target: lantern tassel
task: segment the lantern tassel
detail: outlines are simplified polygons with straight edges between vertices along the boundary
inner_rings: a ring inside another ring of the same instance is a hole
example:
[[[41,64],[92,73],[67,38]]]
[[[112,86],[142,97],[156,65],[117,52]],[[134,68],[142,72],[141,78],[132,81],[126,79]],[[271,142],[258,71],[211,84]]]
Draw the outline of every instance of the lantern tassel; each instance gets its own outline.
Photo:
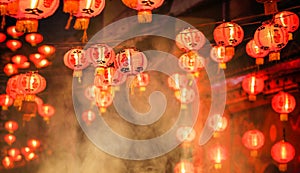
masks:
[[[2,16],[1,29],[4,29],[5,24],[6,26],[5,15]]]
[[[65,27],[65,28],[67,31],[70,27],[71,22],[73,18],[73,15],[71,13],[68,19],[67,23]]]

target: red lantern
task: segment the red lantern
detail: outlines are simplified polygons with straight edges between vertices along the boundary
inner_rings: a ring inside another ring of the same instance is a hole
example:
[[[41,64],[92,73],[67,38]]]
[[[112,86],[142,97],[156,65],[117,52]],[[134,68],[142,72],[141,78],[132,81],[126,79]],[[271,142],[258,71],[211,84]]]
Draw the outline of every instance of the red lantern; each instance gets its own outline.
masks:
[[[3,70],[6,75],[9,76],[13,75],[18,73],[18,69],[17,65],[10,63],[9,63],[5,65]]]
[[[180,161],[180,162],[176,164],[174,169],[174,173],[194,173],[194,167],[193,163],[192,163],[188,161]]]
[[[51,16],[55,12],[59,5],[59,0],[35,1],[37,0],[23,0],[21,1],[17,1],[18,10],[17,14],[10,14],[10,16],[15,18],[17,19],[16,26],[16,30],[19,32],[37,32],[38,28],[38,20],[41,19]]]
[[[194,100],[195,96],[195,93],[193,89],[191,88],[181,88],[180,90],[176,91],[175,92],[175,98],[181,102],[181,103],[186,104],[190,103]]]
[[[43,68],[47,67],[51,64],[47,59],[43,59],[41,60],[36,62],[35,64],[36,68]]]
[[[146,86],[149,84],[150,78],[149,74],[147,73],[138,73],[135,77],[132,82],[132,86],[134,87],[138,87],[140,91],[144,91],[146,90]]]
[[[269,54],[269,50],[265,50],[258,47],[253,39],[249,41],[246,45],[246,53],[250,56],[256,59],[256,63],[257,65],[261,65],[264,64],[264,57],[268,55]]]
[[[2,106],[2,110],[7,110],[7,106],[8,107],[12,105],[14,101],[12,97],[7,94],[1,94],[0,97],[0,105]]]
[[[30,139],[27,141],[27,145],[30,149],[35,150],[40,147],[41,144],[40,140],[36,139]]]
[[[209,116],[208,121],[208,123],[209,127],[213,129],[214,131],[213,137],[215,137],[216,138],[220,136],[220,135],[219,131],[220,132],[224,131],[227,127],[228,126],[228,122],[227,118],[219,114],[213,114],[215,115]]]
[[[11,145],[16,141],[16,137],[14,135],[10,134],[6,134],[4,137],[4,141],[9,145]]]
[[[100,111],[100,113],[102,113],[106,112],[106,108],[112,104],[113,99],[113,95],[108,91],[101,90],[98,88],[96,89],[95,90],[95,94],[96,104]]]
[[[289,40],[291,40],[293,39],[292,32],[294,32],[298,29],[299,25],[299,19],[298,15],[292,12],[288,11],[283,11],[278,13],[277,13],[274,18],[274,22],[277,24],[281,25],[286,28],[289,34]]]
[[[242,87],[244,91],[248,93],[250,102],[251,101],[255,101],[256,99],[256,95],[262,92],[264,88],[264,80],[253,75],[251,75],[249,76],[244,78],[242,83]]]
[[[181,56],[180,57],[178,63],[179,67],[184,70],[190,73],[195,73],[204,68],[204,58],[199,55],[196,51],[191,51],[186,53]]]
[[[152,10],[157,8],[161,6],[163,4],[164,0],[122,0],[123,3],[128,7],[138,11],[138,22],[141,23],[150,23],[152,20]]]
[[[2,163],[3,167],[7,169],[14,168],[14,163],[13,158],[9,156],[5,156],[2,160]]]
[[[10,77],[7,82],[6,89],[6,93],[10,95],[10,96],[14,98],[14,106],[19,108],[22,104],[22,102],[24,98],[24,93],[20,88],[18,85],[18,79],[20,75],[17,75]]]
[[[89,57],[90,59],[95,68],[100,67],[107,67],[113,64],[113,63],[115,59],[115,53],[113,49],[107,45],[105,44],[97,44],[88,48],[87,53],[88,51]]]
[[[4,42],[6,39],[6,35],[5,34],[0,32],[0,43]]]
[[[186,75],[181,74],[177,73],[176,73],[172,75],[168,78],[168,86],[172,89],[177,90],[181,90],[179,89],[184,88],[188,86],[188,83],[189,81]]]
[[[242,142],[245,147],[251,150],[250,156],[255,157],[257,156],[257,150],[261,148],[264,144],[265,140],[264,136],[262,132],[258,130],[250,130],[246,132],[245,132],[242,138]]]
[[[127,75],[135,75],[145,70],[147,66],[147,59],[144,53],[137,50],[133,48],[127,48],[125,49],[124,49],[116,55],[115,64],[114,64],[117,69],[121,72]]]
[[[14,133],[14,130],[15,132],[18,128],[18,123],[14,121],[10,120],[11,121],[7,121],[4,125],[5,129],[10,133]]]
[[[23,158],[22,157],[20,154],[20,150],[16,148],[11,148],[7,151],[7,155],[11,157],[13,160],[14,161],[19,161]]]
[[[255,43],[259,48],[270,51],[269,56],[269,61],[278,60],[280,60],[280,55],[279,51],[283,48],[285,47],[288,42],[288,33],[286,29],[282,26],[277,24],[266,22],[255,31],[254,38]]]
[[[82,115],[82,120],[87,124],[85,125],[90,125],[96,118],[96,116],[94,112],[90,110],[83,112]]]
[[[217,169],[221,169],[222,167],[222,161],[226,160],[227,156],[227,153],[225,148],[220,145],[217,145],[212,148],[211,148],[210,152],[210,156],[211,160],[214,162],[214,168]]]
[[[52,56],[55,52],[56,50],[54,46],[48,45],[43,45],[39,47],[38,50],[39,53],[46,56],[47,57]]]
[[[229,53],[227,53],[228,49],[227,49],[223,46],[213,46],[210,52],[210,56],[214,61],[219,63],[219,68],[222,69],[226,69],[226,63],[232,59],[233,58],[233,54]]]
[[[7,33],[15,39],[17,39],[25,33],[23,32],[17,32],[16,30],[16,26],[11,26],[7,28]]]
[[[39,62],[44,59],[45,59],[45,56],[39,53],[33,53],[35,54],[30,54],[29,57],[30,61],[31,61],[35,64]]]
[[[113,77],[115,72],[115,68],[113,67],[108,67],[106,68],[101,67],[97,68],[95,77],[94,78],[94,85],[97,87],[104,89],[106,88],[106,90],[108,86],[112,85],[113,81]]]
[[[192,28],[187,28],[189,29],[185,29],[178,34],[177,33],[176,40],[176,45],[182,50],[186,52],[192,51],[196,51],[202,48],[204,45],[206,41],[206,39],[203,33],[196,29]]]
[[[20,41],[16,40],[8,40],[6,43],[6,45],[10,50],[15,51],[20,48],[22,47],[22,43]]]
[[[42,117],[43,117],[44,121],[46,121],[48,123],[50,118],[54,115],[55,111],[55,109],[52,105],[48,104],[43,104],[38,110],[39,115]]]
[[[18,67],[21,66],[22,67],[24,63],[28,61],[28,58],[24,55],[17,54],[19,55],[14,55],[11,59],[13,63],[17,65]]]
[[[290,94],[286,92],[281,91],[272,98],[272,107],[275,112],[280,113],[280,120],[283,121],[287,121],[288,119],[288,114],[292,112],[295,109],[296,105],[296,101],[293,95]]]
[[[26,42],[30,43],[32,45],[30,46],[35,46],[43,41],[43,36],[41,34],[37,33],[29,33],[31,34],[26,34],[25,38]]]
[[[271,155],[274,160],[279,163],[279,170],[283,172],[287,170],[287,163],[294,159],[295,155],[295,148],[289,143],[283,140],[282,140],[273,145],[271,149]]]

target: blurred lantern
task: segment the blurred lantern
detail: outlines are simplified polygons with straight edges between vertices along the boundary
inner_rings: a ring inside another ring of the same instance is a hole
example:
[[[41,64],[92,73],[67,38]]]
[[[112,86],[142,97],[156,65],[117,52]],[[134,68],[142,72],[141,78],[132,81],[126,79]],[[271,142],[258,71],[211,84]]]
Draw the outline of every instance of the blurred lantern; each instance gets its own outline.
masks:
[[[245,132],[242,138],[242,142],[245,147],[251,150],[250,154],[252,157],[256,157],[257,155],[257,150],[261,148],[264,144],[265,140],[264,134],[261,131],[257,130],[250,130],[246,132]]]
[[[187,126],[183,126],[183,127],[178,128],[176,132],[176,135],[177,139],[181,142],[192,142],[195,138],[196,134],[195,130],[191,127]]]
[[[141,23],[148,23],[152,22],[152,10],[157,8],[161,6],[163,4],[164,0],[122,0],[123,3],[128,7],[138,11],[138,22]]]
[[[289,40],[292,40],[293,38],[292,32],[294,32],[298,29],[299,25],[299,19],[298,15],[292,12],[288,11],[284,11],[277,13],[274,18],[274,23],[281,25],[286,28],[289,34]]]
[[[9,14],[10,16],[15,18],[17,19],[16,26],[16,31],[21,32],[37,32],[38,28],[38,20],[41,19],[46,18],[50,16],[55,12],[59,5],[59,0],[46,0],[42,1],[32,0],[21,0],[19,1],[15,1],[19,4],[17,4],[18,10],[17,14]]]
[[[20,48],[22,47],[22,45],[21,41],[17,40],[9,40],[6,42],[6,46],[12,51],[15,51]]]
[[[174,173],[194,173],[195,171],[194,172],[194,167],[193,163],[192,163],[188,161],[180,161],[180,162],[176,164],[174,169]]]
[[[227,49],[223,46],[213,46],[210,52],[210,56],[214,61],[219,63],[219,68],[222,69],[226,69],[226,63],[232,59],[233,58],[233,54],[229,53],[226,53],[228,49]]]
[[[191,51],[186,53],[181,56],[180,57],[178,63],[180,68],[190,73],[196,73],[200,70],[204,68],[204,58],[199,55],[196,51]]]
[[[149,74],[148,73],[144,73],[144,72],[142,73],[138,73],[134,78],[131,84],[132,87],[137,87],[140,91],[144,91],[146,90],[146,86],[149,84],[150,78]]]
[[[5,122],[4,126],[6,130],[10,133],[14,133],[14,130],[15,132],[18,128],[18,123],[15,121],[10,120],[6,122]]]
[[[221,169],[222,167],[222,161],[226,160],[227,156],[227,153],[225,148],[220,145],[217,145],[211,148],[209,154],[210,152],[210,157],[211,159],[214,163],[214,168],[217,169]]]
[[[256,0],[257,2],[265,4],[264,5],[264,11],[265,15],[270,15],[276,13],[278,11],[277,6],[277,2],[280,0]]]
[[[113,49],[107,45],[105,44],[98,44],[94,45],[90,46],[87,51],[92,64],[97,68],[98,67],[107,67],[113,64],[113,63],[115,59],[115,53]]]
[[[31,150],[35,150],[40,147],[41,143],[40,140],[36,139],[30,139],[27,141],[27,145]]]
[[[116,71],[114,67],[108,67],[106,68],[101,67],[97,68],[95,77],[94,78],[94,85],[99,88],[106,90],[108,86],[112,85],[113,81],[113,77],[115,72]]]
[[[16,30],[16,26],[11,26],[7,28],[7,34],[8,34],[15,39],[17,39],[25,33],[23,32],[17,32]]]
[[[14,167],[14,163],[13,158],[9,156],[5,156],[2,160],[2,164],[5,169],[15,168]]]
[[[121,72],[128,75],[135,75],[145,70],[147,66],[147,58],[144,53],[137,50],[133,48],[127,48],[125,49],[124,49],[116,55],[115,64],[114,64],[117,69]]]
[[[280,91],[279,93],[275,95],[272,99],[272,107],[275,112],[280,113],[280,120],[283,121],[288,121],[288,114],[292,112],[295,109],[296,105],[296,101],[294,96],[286,92]]]
[[[294,159],[295,155],[295,148],[290,143],[285,141],[285,139],[274,144],[271,149],[271,155],[274,160],[279,163],[279,170],[283,172],[285,172],[287,169],[287,163]]]
[[[99,109],[100,113],[102,113],[106,112],[106,108],[112,104],[113,99],[113,95],[108,91],[100,90],[98,87],[95,91],[95,94],[96,104]]]
[[[11,106],[13,104],[14,100],[10,95],[6,94],[0,94],[0,106],[2,106],[2,110],[7,110],[9,106]]]
[[[11,145],[16,141],[16,137],[12,134],[6,134],[4,137],[4,141],[9,145]]]
[[[86,110],[88,111],[84,111],[82,114],[82,120],[87,124],[85,125],[90,125],[96,118],[96,116],[94,112],[90,110]]]
[[[5,16],[9,14],[16,14],[17,12],[17,1],[15,0],[11,1],[13,0],[1,0],[0,5],[0,15],[2,16],[1,29],[4,29],[5,23]]]
[[[95,92],[96,86],[95,85],[91,85],[86,88],[84,93],[87,99],[91,101],[95,101]]]
[[[177,47],[186,52],[193,51],[197,51],[203,47],[206,41],[206,39],[203,33],[196,29],[192,28],[187,28],[189,29],[185,29],[178,34],[176,36],[176,43]]]
[[[208,123],[209,127],[213,129],[214,131],[213,137],[214,136],[216,138],[220,136],[220,135],[219,131],[220,132],[224,131],[226,129],[228,125],[228,121],[226,117],[219,114],[215,114],[211,116],[209,116],[208,121]]]
[[[246,53],[253,58],[257,59],[256,60],[256,64],[259,65],[265,64],[264,63],[264,57],[268,55],[269,54],[269,50],[266,50],[262,49],[256,45],[255,41],[253,39],[249,41],[246,45]]]
[[[46,59],[41,59],[41,60],[36,62],[35,64],[36,68],[43,68],[48,67],[51,63]]]
[[[242,83],[242,87],[245,92],[249,95],[249,100],[251,101],[255,101],[256,99],[256,95],[262,92],[264,88],[264,80],[261,78],[254,76],[256,75],[251,75],[249,76],[244,78]]]
[[[188,86],[189,82],[189,80],[187,76],[183,74],[175,73],[171,75],[168,79],[168,85],[171,89],[176,90],[181,90],[179,89],[184,88]]]
[[[11,59],[14,64],[18,66],[17,67],[21,66],[22,67],[24,63],[28,61],[28,58],[24,55],[17,54],[19,55],[14,55]]]
[[[21,150],[21,152],[24,157],[28,155],[28,154],[32,152],[32,149],[30,147],[26,146],[27,147],[22,147]]]
[[[6,35],[5,34],[0,32],[0,43],[4,42],[6,39]]]
[[[235,23],[231,22],[225,22],[219,25],[215,28],[213,33],[214,39],[217,45],[225,46],[226,51],[225,52],[225,56],[233,57],[234,55],[234,46],[236,46],[241,43],[244,37],[244,32],[242,28],[242,27]]]
[[[30,46],[35,46],[43,41],[43,36],[41,34],[37,33],[28,33],[30,34],[26,34],[25,38],[26,42],[30,43],[32,45]]]
[[[285,47],[288,42],[288,33],[286,29],[282,26],[274,23],[266,22],[256,30],[254,36],[254,40],[256,45],[261,49],[268,50],[270,51],[269,56],[269,61],[278,60],[280,60],[280,55],[279,51],[284,47]]]
[[[40,107],[43,105],[43,101],[40,97],[36,96],[34,101],[35,101],[39,108]]]
[[[9,76],[13,75],[18,73],[18,68],[16,64],[8,63],[4,66],[3,70],[6,75]]]
[[[55,52],[56,50],[54,46],[48,45],[43,45],[39,47],[38,48],[38,52],[46,57],[48,57],[52,56]]]
[[[6,87],[6,93],[10,95],[10,96],[14,98],[14,106],[18,108],[20,108],[22,104],[22,102],[24,98],[24,93],[20,88],[18,85],[18,79],[20,76],[21,75],[17,75],[10,77],[7,82]]]
[[[28,61],[23,63],[19,65],[18,64],[18,68],[23,69],[29,68],[30,66],[30,61],[29,63]]]
[[[73,70],[73,77],[78,77],[78,81],[81,82],[82,70],[89,66],[89,62],[87,58],[86,57],[85,52],[83,49],[79,48],[75,48],[66,52],[64,56],[64,65]]]
[[[43,104],[40,108],[39,106],[38,112],[41,117],[43,117],[44,121],[47,121],[45,122],[49,123],[49,119],[54,115],[55,111],[55,109],[52,105],[48,104]]]
[[[40,61],[46,58],[45,57],[45,56],[39,53],[32,53],[34,54],[30,54],[29,57],[30,61],[31,61],[35,64],[36,64]]]
[[[39,157],[35,154],[37,153],[31,152],[30,153],[26,153],[28,154],[24,156],[25,160],[30,161],[35,159]]]
[[[11,148],[7,150],[7,155],[11,157],[13,160],[14,161],[19,161],[23,158],[22,157],[20,154],[20,150],[16,148]]]
[[[191,88],[181,88],[180,90],[176,91],[175,92],[175,98],[181,102],[182,104],[186,104],[190,103],[194,100],[195,96],[195,93],[193,89]]]

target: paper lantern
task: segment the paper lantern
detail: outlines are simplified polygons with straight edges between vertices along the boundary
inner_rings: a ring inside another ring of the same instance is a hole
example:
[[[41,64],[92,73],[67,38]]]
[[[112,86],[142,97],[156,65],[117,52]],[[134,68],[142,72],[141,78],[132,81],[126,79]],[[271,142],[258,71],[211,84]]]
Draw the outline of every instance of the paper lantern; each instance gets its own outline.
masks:
[[[15,51],[22,47],[22,43],[20,41],[16,40],[9,40],[6,42],[6,46],[12,51]]]
[[[194,100],[195,96],[195,93],[193,89],[191,88],[181,88],[180,90],[176,91],[175,92],[175,98],[181,102],[181,103],[186,104],[190,103]]]
[[[265,4],[264,5],[264,11],[265,15],[270,15],[275,13],[278,12],[277,6],[277,2],[280,0],[256,0],[257,2]]]
[[[16,65],[17,65],[17,67],[21,66],[22,67],[24,63],[28,61],[28,59],[25,55],[17,54],[18,55],[14,55],[11,59],[12,62]]]
[[[50,45],[43,45],[39,47],[38,48],[38,52],[46,57],[48,57],[52,56],[55,52],[56,50],[54,46]]]
[[[278,60],[280,60],[280,55],[279,51],[287,45],[288,41],[288,33],[286,29],[282,26],[274,23],[266,22],[256,30],[254,35],[254,39],[255,43],[259,48],[270,51],[269,56],[269,61]]]
[[[15,14],[10,14],[10,16],[15,18],[17,19],[16,26],[16,31],[21,32],[37,32],[38,30],[38,20],[41,19],[46,18],[50,16],[55,12],[59,5],[59,0],[39,0],[41,1],[33,0],[19,0],[15,2],[17,2],[18,12]]]
[[[97,45],[92,45],[92,46],[88,48],[87,52],[88,52],[90,60],[94,67],[107,67],[111,66],[114,62],[115,58],[115,53],[113,49],[107,45],[105,44],[95,44]]]
[[[138,73],[134,78],[131,84],[132,87],[136,87],[141,91],[145,91],[146,89],[146,87],[149,83],[150,79],[150,75],[148,73],[144,73],[144,72],[142,73]]]
[[[7,28],[7,34],[8,34],[15,39],[17,39],[21,36],[24,35],[24,32],[20,32],[16,31],[16,26],[11,26]]]
[[[30,54],[29,56],[30,62],[31,60],[34,64],[42,60],[43,59],[45,59],[45,56],[39,53],[32,53],[34,54]]]
[[[128,48],[124,49],[116,55],[115,64],[114,64],[117,69],[121,72],[127,75],[135,75],[145,70],[147,66],[147,58],[144,53],[137,50],[138,49],[131,48]]]
[[[3,70],[6,75],[9,76],[13,75],[18,73],[18,68],[16,64],[8,63],[4,66]]]
[[[18,128],[18,123],[15,121],[10,120],[6,122],[5,122],[4,126],[6,130],[10,133],[14,133],[14,130],[15,132]]]
[[[296,105],[296,101],[294,96],[286,92],[280,91],[279,93],[275,95],[272,99],[272,107],[274,111],[280,114],[280,120],[283,121],[287,121],[288,119],[288,114],[292,112],[295,109]]]
[[[96,118],[96,116],[94,112],[90,110],[86,110],[88,111],[84,111],[82,114],[82,120],[87,124],[85,125],[90,125]]]
[[[298,29],[299,25],[299,19],[298,15],[292,12],[288,11],[284,11],[277,13],[274,17],[274,23],[281,25],[286,28],[289,34],[289,40],[292,40],[293,38],[292,33],[296,31]]]
[[[219,64],[219,68],[222,69],[226,69],[226,63],[230,61],[233,57],[233,54],[229,53],[226,53],[228,49],[227,49],[223,46],[213,46],[210,52],[210,56],[213,60]]]
[[[14,168],[14,163],[13,158],[9,156],[5,156],[2,160],[2,163],[3,167],[7,169]]]
[[[0,94],[0,105],[2,106],[2,110],[7,110],[8,107],[12,105],[14,101],[12,97],[10,95],[6,94]]]
[[[168,79],[168,85],[171,89],[176,90],[181,90],[179,89],[184,88],[188,86],[189,80],[187,76],[183,74],[175,73],[171,75]]]
[[[43,104],[40,108],[39,106],[38,112],[41,117],[43,117],[44,121],[46,121],[48,124],[50,119],[55,113],[55,109],[52,105],[48,104]]]
[[[249,41],[246,45],[246,53],[253,58],[257,59],[256,60],[256,64],[259,65],[260,65],[264,64],[264,57],[268,55],[269,54],[269,50],[265,50],[260,48],[260,47],[256,45],[255,41],[253,39]]]
[[[113,99],[113,95],[108,91],[100,90],[98,87],[95,91],[95,95],[96,105],[99,109],[100,113],[102,113],[106,112],[106,108],[112,104]]]
[[[227,127],[228,125],[228,121],[226,117],[219,114],[215,114],[213,115],[208,117],[208,125],[213,131],[214,129],[213,137],[216,138],[220,137],[220,132],[224,131]]]
[[[251,76],[248,76],[243,79],[242,86],[243,90],[249,95],[249,100],[251,101],[255,101],[256,99],[256,95],[262,92],[264,88],[264,80],[261,78],[257,77],[253,75],[249,75]]]
[[[203,33],[198,30],[194,28],[187,28],[189,29],[185,29],[178,34],[176,36],[176,43],[177,47],[186,52],[192,51],[196,51],[202,48],[204,45],[206,41],[206,38]]]
[[[36,139],[30,139],[28,140],[27,141],[27,145],[31,150],[35,150],[40,147],[41,144],[40,140]]]
[[[295,155],[295,149],[293,145],[283,140],[274,144],[271,149],[271,155],[274,160],[279,163],[279,170],[283,172],[285,172],[287,169],[287,163],[294,159]]]
[[[111,86],[113,82],[113,78],[115,71],[116,71],[114,67],[109,67],[105,68],[101,67],[98,67],[96,73],[95,77],[94,78],[94,84],[95,86],[103,89],[107,88],[107,86]]]
[[[164,0],[122,0],[122,1],[126,6],[130,8],[138,11],[138,22],[141,23],[148,23],[152,22],[152,10],[153,10],[159,7],[163,4]]]
[[[16,14],[17,12],[17,6],[18,8],[17,1],[15,0],[1,0],[0,5],[0,15],[2,16],[1,29],[4,29],[5,23],[6,23],[5,18],[6,15],[11,14]]]
[[[35,46],[43,41],[43,36],[41,34],[37,33],[28,33],[30,34],[26,34],[25,38],[26,42],[30,43],[32,45],[30,46]]]
[[[247,130],[249,131],[245,132],[242,138],[242,142],[245,147],[251,150],[250,156],[255,157],[257,156],[257,150],[261,148],[264,144],[265,140],[264,134],[261,131],[257,130]]]
[[[192,163],[188,161],[181,161],[175,165],[174,169],[174,173],[193,173],[195,172],[193,163]]]
[[[211,148],[209,152],[211,160],[212,160],[214,164],[214,168],[217,169],[221,169],[222,167],[222,162],[227,159],[227,153],[226,149],[222,146],[220,145],[216,145]]]
[[[22,157],[20,154],[20,150],[17,148],[11,148],[7,150],[7,155],[11,157],[13,160],[14,161],[19,161],[23,158]]]
[[[204,58],[199,55],[196,51],[189,51],[191,52],[184,53],[184,54],[180,56],[178,63],[179,67],[184,70],[190,73],[195,73],[202,69],[204,69]]]
[[[6,35],[5,34],[0,32],[0,43],[4,42],[6,39]]]
[[[52,63],[46,59],[43,59],[35,63],[36,68],[43,68],[47,67]]]
[[[11,145],[16,141],[16,137],[12,134],[6,134],[4,137],[4,141],[9,145]]]

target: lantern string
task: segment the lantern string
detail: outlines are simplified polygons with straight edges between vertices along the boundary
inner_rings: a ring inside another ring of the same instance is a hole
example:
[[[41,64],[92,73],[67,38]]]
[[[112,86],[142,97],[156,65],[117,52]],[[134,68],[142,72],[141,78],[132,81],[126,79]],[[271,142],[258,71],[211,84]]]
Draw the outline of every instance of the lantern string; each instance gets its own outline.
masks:
[[[286,141],[286,132],[284,127],[283,130],[283,141]]]

